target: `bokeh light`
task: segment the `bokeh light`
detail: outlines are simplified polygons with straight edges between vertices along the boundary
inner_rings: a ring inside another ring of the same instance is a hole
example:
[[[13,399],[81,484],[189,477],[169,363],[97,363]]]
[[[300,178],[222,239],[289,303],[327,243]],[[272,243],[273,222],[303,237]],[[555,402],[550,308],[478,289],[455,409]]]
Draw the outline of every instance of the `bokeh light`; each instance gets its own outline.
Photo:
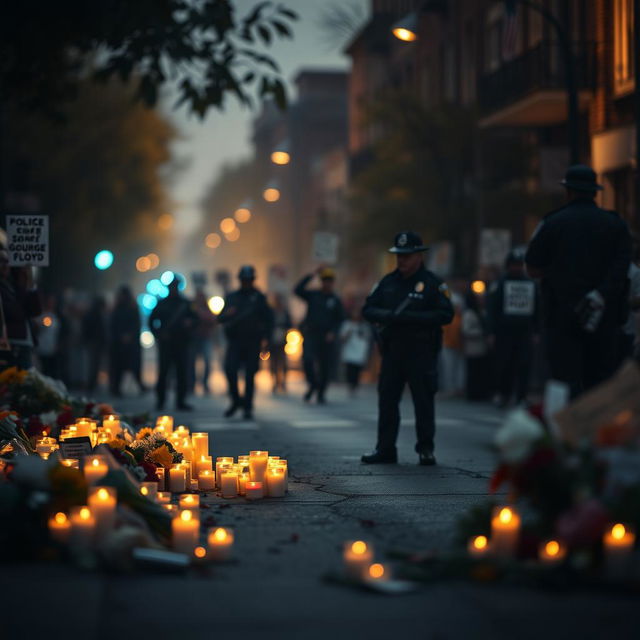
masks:
[[[486,290],[486,285],[484,281],[480,280],[477,280],[472,283],[471,288],[473,292],[479,295],[484,294]]]
[[[271,159],[274,164],[281,165],[285,165],[289,164],[290,160],[290,154],[285,151],[278,150],[280,151],[274,151],[271,155]]]
[[[141,272],[145,272],[151,269],[151,262],[148,256],[141,256],[136,261],[136,267],[137,271]]]
[[[150,253],[147,257],[150,263],[150,267],[151,269],[155,269],[159,266],[160,262],[160,259],[158,255],[154,253]]]
[[[233,230],[225,234],[226,241],[233,242],[237,241],[240,237],[241,233],[239,228],[235,227]]]
[[[271,187],[264,190],[263,195],[264,200],[268,202],[273,203],[277,202],[280,198],[280,192],[277,188]]]
[[[234,213],[235,220],[239,223],[245,223],[250,220],[252,216],[251,212],[248,208],[242,207],[237,209]]]
[[[215,315],[219,315],[223,309],[225,304],[224,299],[219,296],[212,296],[208,301],[208,306],[211,312]]]
[[[175,276],[173,272],[171,271],[166,271],[160,276],[160,280],[163,285],[168,286],[174,280]]]
[[[209,233],[205,239],[205,243],[208,248],[214,249],[220,246],[222,240],[219,234],[215,233]]]
[[[236,227],[236,221],[232,218],[228,217],[223,219],[220,223],[220,229],[224,234],[228,234],[232,232]]]
[[[174,217],[170,214],[166,213],[161,215],[158,219],[157,223],[158,227],[161,231],[170,231],[174,224]]]
[[[113,264],[114,260],[114,256],[112,252],[108,250],[101,250],[95,255],[94,260],[94,264],[97,269],[102,270],[106,270],[110,268]]]
[[[155,339],[152,332],[148,330],[143,330],[140,335],[140,344],[142,348],[148,349],[152,348],[155,344]]]

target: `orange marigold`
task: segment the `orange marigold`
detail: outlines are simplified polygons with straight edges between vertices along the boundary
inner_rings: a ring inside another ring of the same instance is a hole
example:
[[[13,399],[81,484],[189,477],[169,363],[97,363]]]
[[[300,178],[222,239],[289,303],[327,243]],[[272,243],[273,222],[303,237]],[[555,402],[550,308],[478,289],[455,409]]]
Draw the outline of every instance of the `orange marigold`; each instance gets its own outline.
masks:
[[[4,370],[0,374],[0,384],[18,384],[22,383],[28,374],[28,370],[21,370],[14,366]]]
[[[136,435],[136,440],[141,440],[150,435],[153,433],[153,429],[149,428],[150,427],[145,427],[138,431]]]
[[[173,455],[169,450],[166,445],[162,445],[151,452],[148,457],[153,462],[166,468],[170,468],[173,463]]]

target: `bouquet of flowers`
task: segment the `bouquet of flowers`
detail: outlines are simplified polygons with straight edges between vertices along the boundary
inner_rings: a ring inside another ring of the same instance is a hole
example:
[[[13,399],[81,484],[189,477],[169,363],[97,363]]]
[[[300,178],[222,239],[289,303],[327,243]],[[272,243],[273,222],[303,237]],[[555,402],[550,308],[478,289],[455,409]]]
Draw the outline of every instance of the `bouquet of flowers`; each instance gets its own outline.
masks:
[[[44,376],[35,369],[25,370],[19,370],[15,366],[0,372],[0,404],[3,408],[15,411],[21,416],[29,416],[61,411],[65,405],[69,403],[69,398],[64,385],[60,382]]]

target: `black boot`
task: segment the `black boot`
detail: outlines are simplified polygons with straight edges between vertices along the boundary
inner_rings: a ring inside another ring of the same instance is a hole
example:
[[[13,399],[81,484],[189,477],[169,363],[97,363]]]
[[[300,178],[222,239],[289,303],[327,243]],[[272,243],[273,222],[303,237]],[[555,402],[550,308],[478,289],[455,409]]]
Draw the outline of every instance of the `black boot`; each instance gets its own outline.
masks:
[[[232,403],[228,409],[224,412],[224,417],[228,418],[233,416],[241,407],[241,404],[240,399],[233,399]]]
[[[361,456],[362,463],[367,464],[393,464],[397,463],[397,451],[382,452],[375,450],[370,454]]]
[[[436,460],[434,455],[432,451],[419,452],[419,465],[424,466],[432,466],[436,465]]]

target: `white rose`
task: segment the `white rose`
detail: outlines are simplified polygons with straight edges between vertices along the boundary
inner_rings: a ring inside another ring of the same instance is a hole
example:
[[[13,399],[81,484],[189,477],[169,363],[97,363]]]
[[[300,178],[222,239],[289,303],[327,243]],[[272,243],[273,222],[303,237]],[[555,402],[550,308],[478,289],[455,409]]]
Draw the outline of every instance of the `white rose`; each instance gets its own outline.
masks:
[[[529,453],[533,444],[544,436],[545,432],[541,424],[524,409],[517,409],[508,414],[504,423],[497,432],[495,436],[495,443],[499,450],[501,459],[506,463],[513,464],[522,461]]]

